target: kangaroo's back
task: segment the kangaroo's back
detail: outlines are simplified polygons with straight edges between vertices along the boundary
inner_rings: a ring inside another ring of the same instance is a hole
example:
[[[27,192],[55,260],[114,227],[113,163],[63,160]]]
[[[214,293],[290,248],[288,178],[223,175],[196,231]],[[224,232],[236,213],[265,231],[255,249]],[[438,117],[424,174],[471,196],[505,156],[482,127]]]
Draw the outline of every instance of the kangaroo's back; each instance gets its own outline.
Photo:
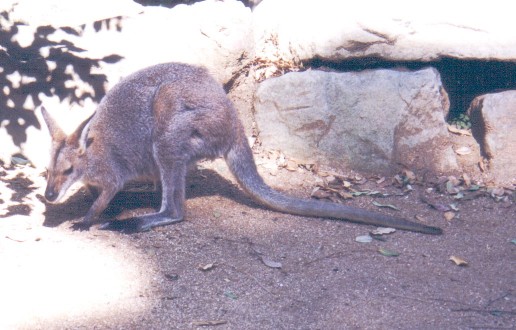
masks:
[[[204,68],[176,63],[167,63],[150,67],[137,72],[123,79],[108,92],[99,105],[89,127],[88,136],[94,140],[98,139],[100,143],[93,143],[89,152],[92,156],[91,163],[103,162],[102,158],[112,159],[113,166],[117,167],[116,171],[129,177],[128,179],[148,178],[158,176],[153,154],[153,136],[158,122],[163,125],[172,125],[170,117],[155,115],[154,106],[160,99],[155,97],[158,90],[161,86],[167,85],[169,89],[174,90],[174,102],[182,103],[186,108],[203,108],[212,112],[205,115],[215,118],[228,115],[222,113],[232,110],[228,106],[225,94],[222,88],[208,73]],[[216,102],[224,104],[217,107],[211,106]],[[96,164],[100,169],[103,164]],[[98,156],[104,153],[104,157]],[[228,126],[233,124],[228,122]]]

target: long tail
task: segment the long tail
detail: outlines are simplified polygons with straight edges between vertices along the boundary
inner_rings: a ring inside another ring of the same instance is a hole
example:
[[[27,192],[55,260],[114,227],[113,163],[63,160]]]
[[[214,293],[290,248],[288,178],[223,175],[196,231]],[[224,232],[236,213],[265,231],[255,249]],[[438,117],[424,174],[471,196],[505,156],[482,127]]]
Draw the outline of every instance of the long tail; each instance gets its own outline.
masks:
[[[404,230],[437,235],[442,234],[442,230],[437,227],[427,226],[422,224],[391,216],[335,203],[291,197],[274,190],[266,184],[258,173],[251,150],[242,134],[237,140],[226,156],[226,161],[231,171],[243,188],[256,200],[260,203],[274,210],[291,214],[312,217],[319,217],[339,219],[344,219],[358,223],[386,227],[391,227]]]

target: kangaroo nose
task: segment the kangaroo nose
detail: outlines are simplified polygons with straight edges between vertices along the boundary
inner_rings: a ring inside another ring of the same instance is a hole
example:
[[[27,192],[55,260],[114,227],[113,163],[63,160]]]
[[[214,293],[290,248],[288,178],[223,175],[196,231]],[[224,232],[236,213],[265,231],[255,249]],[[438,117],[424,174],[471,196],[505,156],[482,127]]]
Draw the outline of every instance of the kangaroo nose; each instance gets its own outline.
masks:
[[[57,196],[57,195],[54,191],[50,190],[47,189],[45,192],[45,197],[47,201],[52,202],[56,200]]]

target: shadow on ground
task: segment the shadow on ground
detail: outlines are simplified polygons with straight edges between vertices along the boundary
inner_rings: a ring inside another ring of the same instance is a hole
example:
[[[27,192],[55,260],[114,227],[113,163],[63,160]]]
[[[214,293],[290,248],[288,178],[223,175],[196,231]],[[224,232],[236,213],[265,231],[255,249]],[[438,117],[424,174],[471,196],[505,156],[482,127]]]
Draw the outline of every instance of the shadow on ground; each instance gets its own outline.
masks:
[[[235,185],[212,170],[195,170],[187,176],[186,198],[189,199],[210,196],[218,196],[226,198],[251,208],[262,208]],[[161,201],[161,194],[160,187],[157,187],[156,191],[122,191],[116,195],[102,215],[102,220],[111,220],[115,219],[120,220],[147,213],[159,209]],[[76,191],[64,204],[53,204],[47,203],[46,206],[44,226],[55,227],[71,219],[79,219],[84,216],[93,202],[93,197],[84,187]],[[141,190],[152,187],[148,185],[136,185],[133,189],[137,189]]]

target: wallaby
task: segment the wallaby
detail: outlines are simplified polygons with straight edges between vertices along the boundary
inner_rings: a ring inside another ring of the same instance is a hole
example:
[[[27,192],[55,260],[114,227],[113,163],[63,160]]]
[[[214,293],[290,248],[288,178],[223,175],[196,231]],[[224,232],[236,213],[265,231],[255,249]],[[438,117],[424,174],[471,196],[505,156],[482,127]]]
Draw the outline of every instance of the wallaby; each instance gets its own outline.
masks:
[[[155,182],[160,181],[162,186],[161,207],[158,212],[137,217],[130,220],[108,222],[104,229],[115,223],[129,223],[138,231],[145,231],[154,227],[180,222],[184,219],[185,181],[188,165],[201,159],[224,157],[231,171],[241,186],[259,203],[274,210],[302,216],[342,219],[364,224],[390,227],[429,234],[442,234],[441,229],[382,214],[329,202],[289,197],[267,186],[257,171],[252,152],[237,113],[220,84],[215,81],[204,68],[178,63],[167,63],[146,68],[127,77],[112,88],[101,101],[95,113],[80,125],[75,132],[68,136],[61,130],[46,110],[42,107],[42,114],[52,136],[52,152],[48,173],[45,197],[51,203],[59,202],[73,183],[80,181],[99,195],[81,222],[89,227],[101,214],[115,195],[130,181],[150,180]]]

